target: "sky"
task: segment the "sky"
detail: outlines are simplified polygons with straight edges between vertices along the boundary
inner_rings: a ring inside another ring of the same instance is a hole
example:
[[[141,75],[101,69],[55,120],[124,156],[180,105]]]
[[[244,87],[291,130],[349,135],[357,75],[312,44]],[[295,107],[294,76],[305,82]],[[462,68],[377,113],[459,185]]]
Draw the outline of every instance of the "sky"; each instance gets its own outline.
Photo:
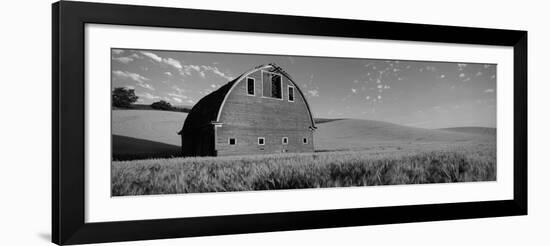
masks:
[[[155,101],[164,100],[176,106],[192,106],[200,99],[236,77],[259,65],[273,63],[283,68],[294,80],[305,95],[315,118],[351,118],[384,121],[409,126],[433,129],[437,128],[475,126],[486,127],[496,127],[496,64],[392,60],[345,58],[242,54],[150,50],[111,49],[112,88],[125,87],[135,89],[139,104],[150,104]]]

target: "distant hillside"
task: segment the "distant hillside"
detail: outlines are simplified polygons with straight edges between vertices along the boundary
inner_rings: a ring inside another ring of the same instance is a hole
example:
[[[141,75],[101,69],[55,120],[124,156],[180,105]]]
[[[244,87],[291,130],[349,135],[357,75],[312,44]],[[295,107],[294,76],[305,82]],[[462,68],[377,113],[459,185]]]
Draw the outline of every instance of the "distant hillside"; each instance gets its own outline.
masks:
[[[441,130],[455,132],[465,133],[476,134],[492,135],[496,135],[496,128],[484,127],[454,127],[452,128],[442,128],[438,130]]]
[[[394,148],[401,148],[408,145],[431,144],[449,144],[473,142],[494,142],[495,138],[488,135],[473,134],[468,132],[460,132],[409,127],[380,121],[351,119],[341,119],[343,120],[333,121],[317,125],[318,129],[315,131],[314,140],[316,150],[353,149],[362,149],[375,148],[383,146]]]
[[[336,118],[338,119],[324,118],[314,118],[315,125],[316,124],[320,124],[334,121],[341,120],[343,119]]]

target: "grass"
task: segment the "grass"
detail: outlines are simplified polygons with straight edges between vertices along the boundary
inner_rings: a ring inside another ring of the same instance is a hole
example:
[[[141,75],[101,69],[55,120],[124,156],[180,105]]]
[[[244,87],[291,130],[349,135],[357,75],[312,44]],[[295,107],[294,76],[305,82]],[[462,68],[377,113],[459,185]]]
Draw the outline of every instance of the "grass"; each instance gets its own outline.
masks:
[[[112,196],[188,193],[291,189],[409,184],[490,181],[496,180],[496,153],[494,145],[480,145],[437,150],[384,153],[374,153],[366,151],[342,151],[317,153],[285,154],[257,156],[213,157],[157,159],[112,162]]]

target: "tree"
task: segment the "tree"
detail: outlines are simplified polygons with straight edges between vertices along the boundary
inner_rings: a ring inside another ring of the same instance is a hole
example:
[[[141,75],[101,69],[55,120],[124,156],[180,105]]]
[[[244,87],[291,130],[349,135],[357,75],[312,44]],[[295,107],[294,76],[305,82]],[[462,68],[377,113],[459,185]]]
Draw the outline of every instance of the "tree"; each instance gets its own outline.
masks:
[[[153,109],[166,110],[172,110],[173,108],[171,104],[163,100],[157,102],[155,102],[151,104],[151,106]]]
[[[135,93],[134,89],[131,89],[123,87],[118,87],[113,90],[112,97],[112,102],[113,106],[118,107],[129,108],[131,104],[137,101],[139,97],[135,95]]]

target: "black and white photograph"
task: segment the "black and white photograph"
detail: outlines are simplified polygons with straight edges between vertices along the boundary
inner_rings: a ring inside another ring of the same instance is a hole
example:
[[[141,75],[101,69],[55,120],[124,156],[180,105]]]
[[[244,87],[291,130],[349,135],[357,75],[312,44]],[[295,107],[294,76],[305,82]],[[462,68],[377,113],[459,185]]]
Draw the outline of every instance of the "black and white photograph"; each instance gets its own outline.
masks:
[[[193,51],[132,49],[116,47],[111,49],[111,196],[125,196],[217,192],[258,191],[296,189],[471,182],[496,182],[497,64],[431,61],[229,53],[220,53]]]

